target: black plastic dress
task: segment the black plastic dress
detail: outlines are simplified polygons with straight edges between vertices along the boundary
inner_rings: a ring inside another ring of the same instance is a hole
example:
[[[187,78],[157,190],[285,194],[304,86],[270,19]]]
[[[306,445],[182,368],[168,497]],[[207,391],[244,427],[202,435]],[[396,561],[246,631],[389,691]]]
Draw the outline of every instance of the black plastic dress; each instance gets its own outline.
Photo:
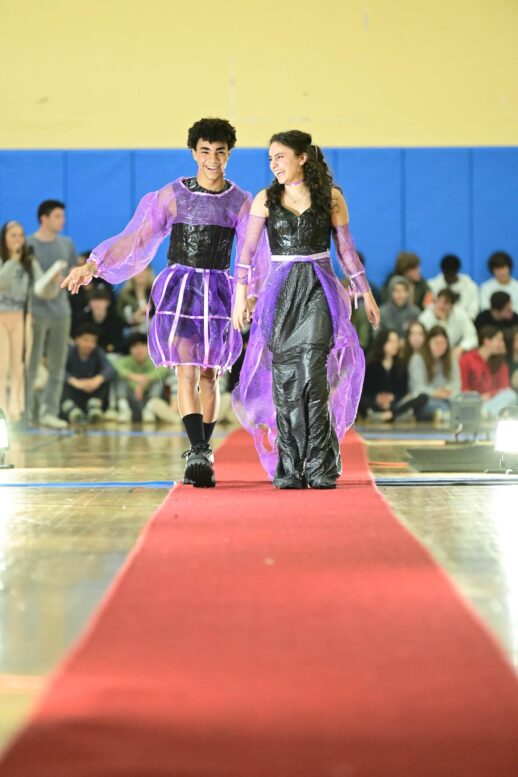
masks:
[[[331,422],[329,407],[329,387],[327,373],[327,359],[333,343],[333,329],[328,305],[324,291],[310,261],[294,262],[278,298],[269,346],[272,353],[273,371],[273,391],[277,417],[279,462],[273,484],[281,488],[302,488],[308,485],[314,488],[333,488],[341,470],[339,443]],[[298,217],[281,205],[270,207],[267,222],[267,229],[271,253],[275,256],[306,256],[328,251],[330,247],[331,222],[329,218],[320,217],[310,208]]]

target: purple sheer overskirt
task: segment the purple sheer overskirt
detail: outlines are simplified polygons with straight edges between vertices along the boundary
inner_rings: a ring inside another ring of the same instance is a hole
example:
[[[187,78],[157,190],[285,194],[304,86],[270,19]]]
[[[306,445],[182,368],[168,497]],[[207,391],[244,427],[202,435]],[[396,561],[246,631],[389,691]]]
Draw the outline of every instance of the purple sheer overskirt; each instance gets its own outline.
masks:
[[[154,311],[149,325],[148,344],[151,357],[156,366],[194,365],[204,368],[217,368],[223,371],[229,370],[238,358],[242,348],[242,336],[232,326],[231,315],[233,292],[233,283],[228,271],[201,270],[178,264],[173,264],[162,271],[155,280],[151,295]]]
[[[271,479],[275,474],[278,458],[276,443],[277,431],[272,382],[272,357],[268,344],[274,320],[277,300],[283,285],[292,266],[292,261],[282,262],[272,262],[270,271],[257,302],[248,346],[240,375],[240,380],[233,393],[233,408],[242,426],[252,435],[262,465]],[[316,260],[308,257],[293,257],[298,261],[311,261],[326,295],[333,326],[333,345],[327,364],[330,393],[330,407],[332,422],[339,440],[355,421],[363,384],[365,368],[364,356],[355,330],[350,321],[351,303],[349,295],[338,280],[332,268],[330,258]]]

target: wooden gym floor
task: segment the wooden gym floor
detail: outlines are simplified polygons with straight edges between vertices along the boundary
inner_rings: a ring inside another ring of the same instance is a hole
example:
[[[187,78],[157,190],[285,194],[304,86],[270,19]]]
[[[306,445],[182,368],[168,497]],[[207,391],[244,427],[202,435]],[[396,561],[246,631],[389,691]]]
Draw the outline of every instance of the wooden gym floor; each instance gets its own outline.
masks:
[[[84,432],[49,433],[40,431],[20,435],[12,441],[8,459],[16,468],[0,472],[0,500],[0,747],[12,736],[44,686],[47,677],[79,634],[129,552],[143,526],[168,492],[170,482],[181,478],[183,467],[181,454],[187,445],[180,428],[166,427],[155,432],[138,428],[119,430],[107,426]],[[406,527],[425,545],[466,596],[495,635],[512,663],[518,665],[518,484],[476,485],[423,485],[404,460],[407,446],[443,446],[439,430],[411,427],[392,433],[370,427],[365,429],[372,470],[385,484],[379,488]],[[230,429],[219,427],[214,442],[217,447]],[[137,485],[149,480],[147,487]]]

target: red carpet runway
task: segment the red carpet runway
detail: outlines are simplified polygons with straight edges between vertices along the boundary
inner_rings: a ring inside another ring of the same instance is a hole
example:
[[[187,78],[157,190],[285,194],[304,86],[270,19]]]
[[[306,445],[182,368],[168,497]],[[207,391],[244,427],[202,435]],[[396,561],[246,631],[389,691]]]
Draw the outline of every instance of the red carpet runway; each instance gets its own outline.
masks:
[[[54,677],[41,704],[0,765],[0,777],[515,777],[518,773],[518,682],[493,641],[422,547],[402,527],[370,481],[363,443],[351,432],[343,448],[345,476],[336,492],[277,492],[266,481],[248,437],[240,432],[233,434],[217,455],[218,489],[211,491],[180,487],[172,491],[151,522],[83,640]]]

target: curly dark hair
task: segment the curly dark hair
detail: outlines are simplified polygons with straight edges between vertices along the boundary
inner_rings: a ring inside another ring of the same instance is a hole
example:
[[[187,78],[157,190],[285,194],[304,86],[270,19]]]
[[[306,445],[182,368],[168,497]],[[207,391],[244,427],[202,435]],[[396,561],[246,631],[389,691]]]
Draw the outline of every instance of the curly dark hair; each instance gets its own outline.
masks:
[[[203,118],[194,123],[188,131],[187,147],[192,149],[196,149],[198,141],[201,139],[212,143],[220,141],[226,143],[230,151],[236,145],[236,130],[227,120],[219,118]]]
[[[325,160],[322,150],[317,146],[312,144],[312,136],[308,133],[296,129],[274,134],[270,140],[269,145],[276,142],[291,149],[299,156],[303,154],[307,154],[307,160],[302,169],[304,182],[310,190],[312,208],[318,216],[330,216],[332,205],[332,187],[339,188],[334,184],[332,173]],[[266,207],[273,207],[280,204],[280,199],[285,187],[275,179],[267,190]]]
[[[0,232],[0,262],[2,264],[10,258],[10,255],[7,246],[6,236],[8,229],[9,229],[16,225],[21,226],[18,221],[11,220],[4,223]],[[33,270],[32,266],[33,254],[32,248],[28,246],[25,239],[24,242],[20,259],[20,263],[24,271],[28,273],[32,280]]]

